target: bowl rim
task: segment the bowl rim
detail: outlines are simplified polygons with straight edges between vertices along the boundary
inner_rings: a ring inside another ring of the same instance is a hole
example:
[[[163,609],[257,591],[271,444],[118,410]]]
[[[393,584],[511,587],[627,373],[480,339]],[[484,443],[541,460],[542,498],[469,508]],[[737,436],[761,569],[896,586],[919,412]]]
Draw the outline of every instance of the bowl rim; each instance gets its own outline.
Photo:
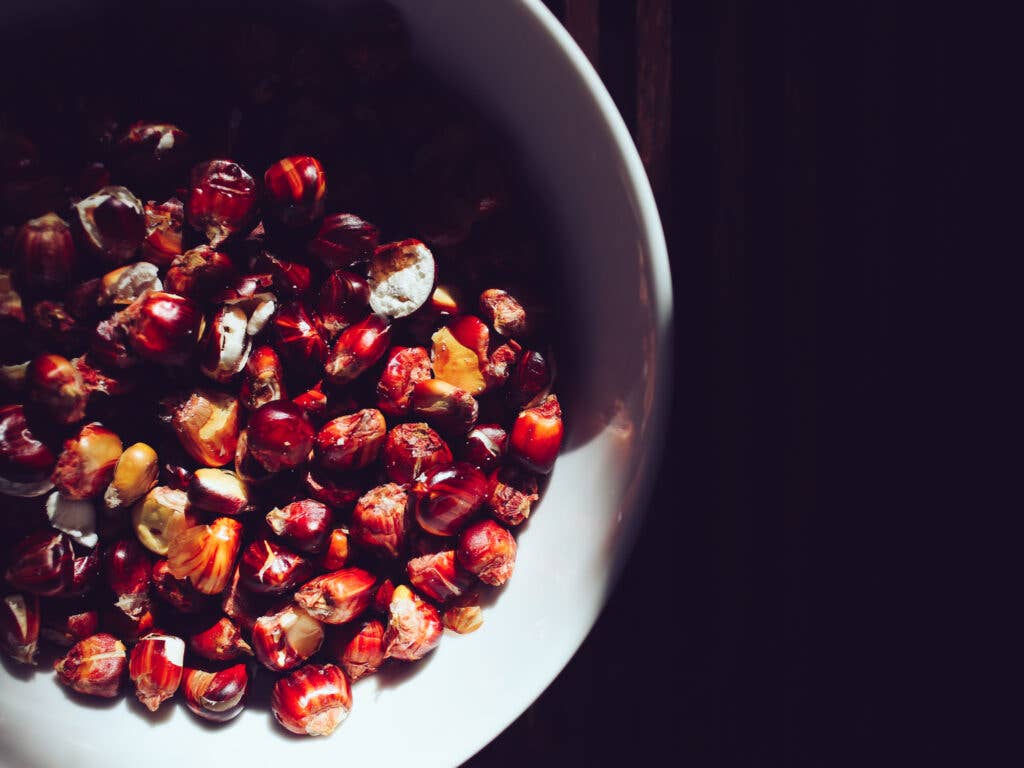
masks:
[[[620,577],[622,569],[633,549],[651,497],[651,475],[661,462],[666,431],[666,419],[672,374],[673,300],[670,263],[663,227],[651,184],[629,129],[596,69],[565,27],[541,0],[518,0],[522,6],[555,44],[586,88],[587,93],[603,117],[624,167],[630,188],[636,199],[643,250],[649,257],[647,263],[655,341],[655,364],[653,396],[648,422],[648,439],[646,456],[639,463],[633,485],[639,490],[632,503],[634,514],[625,516],[619,545],[595,611],[586,619],[586,628],[573,643],[564,646],[556,662],[545,675],[547,679],[543,686],[521,697],[515,706],[511,706],[499,729],[475,740],[464,749],[458,764],[464,764],[502,734],[531,706],[542,696],[571,661],[591,633]]]

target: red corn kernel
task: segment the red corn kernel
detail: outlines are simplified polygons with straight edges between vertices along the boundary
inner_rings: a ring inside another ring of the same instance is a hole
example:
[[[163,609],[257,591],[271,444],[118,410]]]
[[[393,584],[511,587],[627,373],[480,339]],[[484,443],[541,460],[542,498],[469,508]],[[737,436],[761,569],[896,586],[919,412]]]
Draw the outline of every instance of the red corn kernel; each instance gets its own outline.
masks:
[[[224,593],[221,602],[221,607],[225,615],[229,617],[248,633],[252,633],[257,620],[263,616],[282,609],[290,602],[285,598],[270,598],[254,595],[240,586],[239,570],[236,566],[232,579]]]
[[[60,217],[51,212],[39,218],[29,220],[18,229],[14,244],[14,255],[18,262],[20,278],[19,284],[30,289],[52,290],[66,285],[75,274],[76,252],[70,228]]]
[[[242,309],[236,306],[224,305],[214,314],[206,328],[200,343],[200,369],[205,376],[219,383],[225,384],[241,372],[246,364],[251,348],[251,340],[247,334],[248,317]]]
[[[383,643],[384,627],[380,621],[375,619],[362,623],[356,622],[347,626],[334,629],[327,641],[327,654],[330,659],[339,665],[353,682],[378,670],[385,660]]]
[[[203,719],[218,723],[228,722],[242,712],[244,707],[248,688],[248,672],[245,664],[238,664],[223,670],[212,672],[195,669],[185,669],[182,683],[186,704],[192,712]]]
[[[237,275],[234,263],[229,256],[206,245],[200,245],[174,257],[165,277],[165,289],[169,292],[204,302],[221,292],[236,279]]]
[[[264,174],[264,198],[268,212],[274,218],[289,227],[301,227],[313,222],[323,214],[324,198],[326,194],[326,176],[320,162],[311,156],[290,156],[282,159],[270,166]]]
[[[108,369],[122,370],[130,368],[138,363],[139,359],[131,348],[127,321],[126,310],[104,320],[100,321],[91,333],[89,355],[90,359],[97,364]]]
[[[512,406],[521,409],[538,403],[548,392],[552,382],[553,374],[551,366],[547,358],[539,352],[532,350],[524,350],[512,370],[507,382],[506,389],[507,398]]]
[[[424,472],[436,466],[449,464],[452,460],[452,453],[445,441],[425,423],[409,423],[396,425],[387,435],[383,449],[384,470],[389,479],[398,483],[407,484]]]
[[[311,420],[321,420],[327,412],[329,404],[327,394],[323,391],[321,382],[318,382],[315,386],[292,399],[292,403],[299,407]]]
[[[383,415],[377,409],[364,409],[355,413],[333,419],[323,426],[316,437],[315,450],[320,465],[326,469],[334,471],[359,470],[366,467],[377,459],[386,434],[386,424]]]
[[[418,477],[411,491],[416,497],[416,517],[421,527],[429,533],[440,536],[456,535],[480,508],[485,498],[488,486],[487,477],[475,467],[464,462],[457,462],[447,465],[435,466]]]
[[[458,562],[485,583],[495,586],[503,585],[511,575],[514,568],[517,550],[516,541],[508,531],[491,520],[484,520],[470,526],[461,534],[457,551]]]
[[[149,592],[151,565],[148,553],[134,538],[118,540],[107,546],[103,555],[103,562],[107,585],[117,598],[116,605],[129,616],[137,619],[150,609]]]
[[[213,296],[212,300],[216,303],[237,304],[247,307],[251,304],[257,306],[267,302],[273,305],[275,297],[272,291],[273,285],[273,276],[268,274],[249,274],[240,276],[233,280],[224,288]],[[257,329],[250,329],[250,335],[257,333]]]
[[[237,625],[226,617],[221,617],[217,622],[205,629],[192,635],[189,639],[189,647],[193,652],[206,659],[214,661],[230,661],[242,655],[252,655],[252,649],[244,640]]]
[[[333,516],[329,507],[322,503],[311,499],[292,502],[282,508],[274,508],[267,513],[266,520],[272,531],[299,552],[315,554],[323,550],[330,532]]]
[[[432,335],[432,366],[435,378],[453,385],[473,395],[482,394],[488,387],[483,374],[485,358],[481,358],[472,348],[460,342],[447,327],[440,329]],[[484,330],[487,328],[481,324]]]
[[[135,683],[137,698],[151,711],[156,711],[161,703],[174,696],[182,680],[185,643],[181,638],[156,632],[145,635],[132,649],[128,667],[131,680]]]
[[[273,477],[276,473],[270,472],[259,463],[252,455],[248,447],[248,433],[244,430],[239,436],[235,455],[234,468],[235,474],[251,487],[267,486]]]
[[[283,382],[283,371],[279,357],[270,345],[261,345],[251,352],[246,363],[239,395],[239,399],[244,409],[252,411],[269,402],[286,398]]]
[[[350,510],[354,505],[363,492],[367,485],[361,474],[348,475],[331,478],[316,470],[312,470],[305,473],[303,480],[303,486],[304,492],[314,499],[336,510]]]
[[[506,344],[502,344],[492,352],[483,369],[483,376],[488,389],[496,389],[504,385],[510,377],[521,352],[521,347],[513,339]]]
[[[0,650],[19,663],[31,665],[35,665],[40,629],[40,608],[38,596],[32,595],[10,594],[0,600]]]
[[[141,499],[131,510],[131,524],[136,537],[143,547],[158,555],[166,555],[169,544],[188,528],[198,523],[195,511],[188,508],[188,497],[181,489],[159,484]]]
[[[156,123],[138,122],[131,125],[115,146],[115,157],[118,173],[130,187],[147,193],[168,191],[187,170],[189,161],[189,136],[176,125]]]
[[[413,415],[426,420],[443,433],[451,435],[465,435],[471,430],[476,421],[479,411],[478,403],[472,395],[446,382],[436,379],[426,379],[415,384],[411,398],[411,407]]]
[[[533,504],[539,499],[537,479],[531,474],[516,467],[503,467],[494,471],[489,478],[489,487],[487,495],[487,502],[495,518],[502,523],[512,526],[519,525],[529,517]]]
[[[72,226],[81,246],[109,264],[122,264],[132,260],[146,235],[144,208],[142,202],[124,186],[106,186],[73,205]]]
[[[53,667],[60,682],[81,693],[106,698],[113,698],[118,695],[127,663],[124,644],[113,635],[98,633],[76,643],[71,648],[66,656],[57,660]]]
[[[297,262],[284,260],[266,250],[260,249],[250,263],[250,271],[270,275],[276,294],[283,299],[298,299],[309,291],[312,284],[312,273],[309,267]]]
[[[146,235],[142,247],[142,254],[145,260],[162,268],[170,265],[176,256],[182,253],[182,236],[184,217],[183,203],[175,197],[161,204],[150,200],[144,207]]]
[[[322,666],[308,665],[277,681],[274,686],[271,701],[271,706],[275,719],[287,730],[300,735],[325,736],[333,732],[347,717],[352,705],[350,684],[342,670],[335,665],[327,664]]]
[[[181,365],[188,361],[196,346],[201,320],[201,312],[193,301],[185,297],[170,293],[155,291],[146,294],[124,311],[126,315],[128,341],[133,351],[143,359],[167,365]]]
[[[249,492],[245,483],[233,473],[222,469],[202,467],[196,470],[191,477],[188,490],[188,501],[193,508],[218,516],[223,515],[236,516],[250,509]]]
[[[307,249],[310,254],[318,259],[330,270],[347,269],[369,260],[378,244],[379,231],[376,226],[352,214],[346,213],[337,213],[326,217],[323,221],[317,234],[308,244]]]
[[[313,578],[295,593],[295,601],[318,620],[328,624],[341,624],[351,620],[367,609],[373,597],[376,580],[374,575],[359,568],[345,568]]]
[[[246,431],[249,453],[268,473],[297,467],[306,461],[313,447],[314,439],[314,430],[308,419],[298,406],[286,401],[273,401],[262,406],[251,415]]]
[[[229,160],[215,159],[195,166],[191,171],[190,186],[185,204],[186,219],[191,227],[204,235],[211,246],[215,248],[230,237],[247,233],[255,219],[257,199],[256,184],[250,175],[239,165]]]
[[[267,539],[256,539],[244,549],[239,564],[239,572],[241,584],[254,593],[280,595],[291,591],[313,576],[312,566],[308,561],[274,542]]]
[[[33,497],[48,492],[53,486],[50,477],[57,458],[49,447],[35,435],[22,405],[5,405],[0,407],[0,493],[21,497]]]
[[[477,426],[469,432],[462,446],[461,454],[463,459],[476,466],[484,472],[488,472],[495,468],[507,452],[508,436],[506,432],[499,424],[485,424]]]
[[[68,535],[47,527],[28,536],[18,544],[10,554],[6,575],[7,582],[15,589],[46,597],[70,592],[75,578],[72,545]]]
[[[291,604],[276,612],[257,619],[252,631],[252,647],[256,657],[266,668],[277,672],[286,671],[294,668],[315,654],[320,648],[324,639],[324,632],[319,622],[298,605]]]
[[[430,306],[435,312],[453,315],[461,314],[461,305],[459,295],[455,287],[447,285],[438,285],[435,289],[431,296]]]
[[[144,636],[154,630],[154,617],[151,612],[147,612],[137,619],[126,614],[114,605],[100,607],[100,627],[105,631],[130,644],[136,642]]]
[[[406,569],[411,584],[421,593],[431,599],[441,603],[452,597],[459,596],[469,587],[473,580],[473,574],[466,571],[457,563],[456,554],[452,549],[436,553],[425,555],[409,560]]]
[[[374,314],[346,328],[338,337],[327,360],[325,373],[332,384],[339,386],[349,383],[373,366],[382,357],[388,346],[390,335],[390,325],[385,317]]]
[[[181,613],[188,614],[198,613],[207,607],[207,598],[195,588],[188,579],[178,579],[171,573],[166,559],[159,559],[154,562],[151,572],[151,582],[155,595]]]
[[[348,533],[343,528],[336,528],[330,532],[327,548],[321,560],[321,566],[324,570],[331,571],[339,570],[344,567],[348,559],[349,553]]]
[[[74,438],[67,441],[54,469],[52,480],[59,491],[68,499],[85,499],[101,495],[112,479],[117,462],[123,450],[122,442],[118,436],[97,422],[93,422],[82,427]]]
[[[209,595],[219,594],[225,589],[233,573],[235,560],[240,549],[242,525],[234,518],[223,517],[215,519],[210,525],[196,526],[188,529],[169,543],[167,554],[169,572],[177,578],[188,578],[199,592]]]
[[[348,270],[338,269],[331,273],[319,291],[316,307],[316,311],[321,328],[329,338],[333,339],[350,325],[363,319],[370,313],[369,304],[369,287],[364,277]]]
[[[73,560],[73,574],[71,587],[66,594],[72,597],[82,596],[90,592],[99,583],[100,559],[98,549],[92,549],[88,554],[76,556]]]
[[[139,441],[127,447],[122,453],[115,467],[114,475],[103,496],[103,501],[108,510],[127,509],[133,507],[156,487],[161,471],[158,455],[152,447]],[[187,486],[191,474],[183,468],[167,463],[164,471],[168,473],[179,471],[183,485]]]
[[[66,425],[75,423],[83,419],[88,401],[88,394],[81,375],[72,363],[65,358],[55,354],[42,354],[33,359],[28,368],[26,374],[30,397],[34,402],[42,407],[55,422]]]
[[[350,533],[353,540],[360,546],[380,554],[391,557],[398,557],[403,546],[408,525],[408,496],[403,487],[395,483],[389,483],[370,490],[359,499],[353,512]]]
[[[418,382],[429,379],[431,375],[429,354],[424,347],[402,347],[394,347],[389,351],[387,361],[377,386],[377,397],[378,409],[391,416],[405,416],[410,412],[412,391]]]
[[[527,318],[525,310],[517,299],[509,293],[499,289],[487,289],[480,295],[480,309],[484,317],[498,333],[505,337],[516,338],[525,334],[527,330]]]
[[[386,615],[389,607],[394,590],[394,585],[390,579],[385,579],[378,587],[374,595],[373,602],[373,608],[378,612]]]
[[[107,698],[112,698],[117,696],[127,663],[125,645],[111,634],[98,633],[76,643],[63,658],[57,661],[54,666],[60,681],[77,692]]]
[[[511,453],[526,467],[542,474],[550,473],[561,445],[563,434],[563,427],[559,403],[555,395],[548,395],[541,403],[520,412],[513,426],[510,441]]]
[[[384,635],[385,657],[408,661],[414,661],[423,657],[439,644],[442,633],[442,624],[437,610],[404,585],[400,585],[394,589],[389,606],[389,621]]]
[[[490,341],[489,329],[480,319],[473,315],[463,314],[449,320],[446,327],[457,342],[475,353],[481,365],[487,360]]]
[[[88,353],[80,357],[70,360],[82,377],[85,388],[90,393],[97,393],[108,396],[117,396],[131,392],[135,388],[136,382],[131,375],[124,372],[118,372],[116,376],[112,376],[108,371],[103,371],[94,366],[91,355]]]

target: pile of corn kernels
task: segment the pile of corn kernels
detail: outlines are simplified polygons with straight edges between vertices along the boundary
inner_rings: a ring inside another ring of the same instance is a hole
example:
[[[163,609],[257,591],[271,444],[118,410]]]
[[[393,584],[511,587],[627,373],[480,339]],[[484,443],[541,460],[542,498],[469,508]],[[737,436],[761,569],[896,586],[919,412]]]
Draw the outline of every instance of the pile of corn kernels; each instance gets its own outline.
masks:
[[[329,735],[352,707],[351,682],[391,664],[416,662],[436,648],[445,632],[468,633],[482,626],[480,591],[503,585],[513,574],[517,547],[514,532],[532,513],[561,446],[563,429],[542,309],[510,284],[478,285],[437,257],[501,205],[500,195],[476,197],[455,229],[438,227],[382,242],[382,228],[352,210],[327,210],[332,166],[307,153],[284,156],[257,175],[228,157],[196,158],[191,134],[176,124],[139,121],[118,132],[108,163],[90,163],[67,191],[66,205],[11,225],[0,280],[0,326],[19,356],[0,367],[0,492],[4,541],[0,649],[17,664],[37,665],[41,643],[62,654],[54,664],[58,681],[85,696],[114,697],[129,689],[153,712],[180,693],[189,710],[206,721],[227,722],[243,711],[254,673],[275,675],[270,709],[281,726],[298,734]],[[26,184],[39,155],[30,137],[2,135],[3,183]]]

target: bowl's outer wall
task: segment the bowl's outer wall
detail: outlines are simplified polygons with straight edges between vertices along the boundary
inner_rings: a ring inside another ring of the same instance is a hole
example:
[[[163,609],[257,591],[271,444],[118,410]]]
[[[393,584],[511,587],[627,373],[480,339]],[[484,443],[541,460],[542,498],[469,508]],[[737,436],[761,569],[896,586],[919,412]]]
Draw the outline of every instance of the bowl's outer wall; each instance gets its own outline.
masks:
[[[554,221],[567,288],[557,311],[567,325],[574,349],[566,399],[569,439],[542,504],[522,533],[516,575],[485,610],[485,627],[468,637],[448,635],[430,659],[386,677],[372,677],[354,686],[354,707],[347,723],[328,739],[297,739],[272,724],[270,712],[253,706],[225,728],[204,726],[178,705],[150,717],[130,695],[110,706],[92,704],[67,693],[44,668],[33,676],[0,673],[0,761],[5,766],[74,766],[89,768],[143,762],[151,768],[195,764],[326,764],[324,760],[372,759],[375,766],[453,766],[465,760],[505,728],[545,689],[575,652],[594,622],[632,541],[660,449],[670,370],[671,286],[664,240],[650,188],[628,132],[596,74],[565,31],[539,1],[394,0],[406,15],[420,53],[502,121]],[[75,5],[12,3],[0,10],[2,23]]]

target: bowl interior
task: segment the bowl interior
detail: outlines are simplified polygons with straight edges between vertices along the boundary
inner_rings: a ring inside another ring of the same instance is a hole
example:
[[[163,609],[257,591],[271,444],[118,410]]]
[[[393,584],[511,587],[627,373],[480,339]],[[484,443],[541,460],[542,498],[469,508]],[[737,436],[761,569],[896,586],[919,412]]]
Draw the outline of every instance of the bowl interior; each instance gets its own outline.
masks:
[[[668,384],[671,295],[665,248],[652,196],[626,129],[591,67],[540,2],[468,3],[463,0],[394,0],[407,20],[420,55],[485,109],[505,128],[552,222],[559,252],[548,275],[529,275],[526,279],[559,279],[557,311],[568,344],[559,365],[559,390],[567,416],[567,442],[543,501],[522,532],[516,575],[485,609],[484,628],[464,638],[447,633],[439,649],[421,663],[361,681],[354,686],[354,707],[347,723],[328,739],[294,739],[272,724],[266,705],[250,708],[228,726],[210,727],[196,720],[182,706],[166,707],[152,717],[130,696],[109,704],[83,701],[56,684],[46,670],[27,676],[9,665],[0,678],[0,741],[7,764],[102,766],[144,759],[148,765],[180,766],[201,755],[206,763],[256,758],[264,763],[372,756],[376,765],[454,765],[469,757],[517,717],[555,677],[584,639],[628,550],[645,495],[649,467],[656,461]],[[43,9],[28,3],[12,3],[0,13],[7,24],[21,16],[57,12],[64,2]],[[108,709],[130,710],[114,719]],[[344,4],[323,2],[332,11]]]

